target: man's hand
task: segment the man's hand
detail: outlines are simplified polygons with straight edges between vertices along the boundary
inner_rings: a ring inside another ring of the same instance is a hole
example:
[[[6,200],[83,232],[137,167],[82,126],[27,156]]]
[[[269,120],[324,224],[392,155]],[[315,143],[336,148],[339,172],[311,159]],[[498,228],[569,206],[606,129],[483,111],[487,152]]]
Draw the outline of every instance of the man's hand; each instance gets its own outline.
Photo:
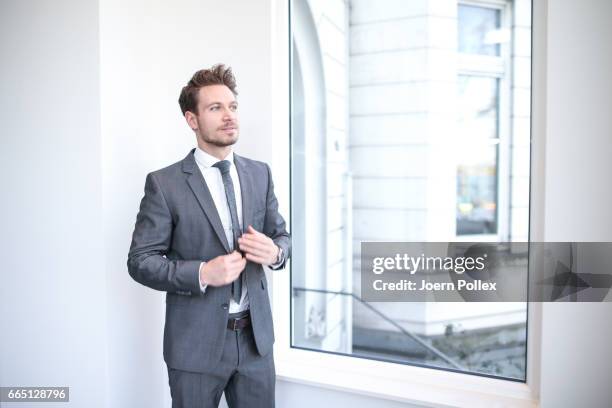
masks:
[[[246,266],[246,259],[237,251],[233,251],[231,254],[219,256],[204,264],[200,269],[200,283],[215,286],[222,286],[230,283],[237,279]]]
[[[276,263],[280,248],[266,235],[257,231],[249,224],[246,234],[245,232],[238,240],[240,249],[244,252],[246,257],[249,261],[265,265],[270,265]]]

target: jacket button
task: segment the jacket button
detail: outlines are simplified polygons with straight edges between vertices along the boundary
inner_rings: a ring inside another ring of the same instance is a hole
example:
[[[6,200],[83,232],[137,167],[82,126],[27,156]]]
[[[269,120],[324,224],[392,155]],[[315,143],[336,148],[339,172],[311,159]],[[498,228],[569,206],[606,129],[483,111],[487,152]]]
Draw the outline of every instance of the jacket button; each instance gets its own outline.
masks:
[[[228,304],[226,303],[222,304],[221,307],[225,310],[229,309],[228,308]]]

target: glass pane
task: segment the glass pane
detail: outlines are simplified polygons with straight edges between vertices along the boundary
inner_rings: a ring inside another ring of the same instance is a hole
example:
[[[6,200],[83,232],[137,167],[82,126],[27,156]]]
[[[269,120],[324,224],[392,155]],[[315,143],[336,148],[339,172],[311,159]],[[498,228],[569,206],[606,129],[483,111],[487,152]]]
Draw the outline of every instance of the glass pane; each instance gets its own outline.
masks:
[[[457,154],[458,159],[457,176],[457,235],[486,234],[497,234],[497,200],[498,176],[497,172],[498,152],[498,94],[499,80],[495,78],[460,75],[458,79],[458,114],[457,135],[459,139]]]
[[[457,106],[458,116],[458,121],[457,134],[460,138],[468,140],[498,138],[498,94],[499,82],[497,78],[490,77],[458,75],[458,102]]]
[[[459,5],[458,10],[458,48],[460,53],[500,56],[499,40],[500,18],[500,10],[492,8],[482,7],[467,5]]]
[[[367,241],[442,242],[476,238],[474,234],[490,234],[493,241],[528,241],[529,136],[530,60],[509,52],[503,65],[510,67],[514,80],[511,88],[508,74],[490,71],[490,58],[461,58],[476,65],[458,70],[458,53],[500,54],[495,30],[510,30],[501,24],[500,10],[462,5],[456,20],[433,21],[425,12],[431,8],[428,1],[393,2],[394,7],[382,7],[375,1],[323,2],[292,0],[291,122],[292,310],[292,346],[335,353],[525,381],[527,303],[365,302],[361,297],[361,243]],[[442,2],[435,8],[443,15],[457,15],[457,2]],[[529,51],[529,35],[520,35],[513,45]],[[517,30],[529,30],[529,21],[517,21]],[[530,9],[530,0],[513,0],[524,8]]]
[[[466,161],[458,166],[457,179],[457,235],[481,234],[495,234],[497,230],[496,216],[497,186],[497,173],[496,169],[497,155],[497,146],[475,146],[471,149],[475,156],[473,161]]]

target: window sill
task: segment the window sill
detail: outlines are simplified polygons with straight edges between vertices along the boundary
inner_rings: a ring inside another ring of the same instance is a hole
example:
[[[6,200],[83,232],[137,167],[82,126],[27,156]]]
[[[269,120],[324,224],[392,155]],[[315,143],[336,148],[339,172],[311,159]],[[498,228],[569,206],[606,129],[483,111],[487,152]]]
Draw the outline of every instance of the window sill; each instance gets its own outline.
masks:
[[[435,407],[486,407],[497,406],[528,407],[532,408],[539,406],[528,384],[466,374],[456,373],[345,356],[298,349],[285,349],[275,348],[276,373],[279,379],[298,383],[365,395],[372,397]]]

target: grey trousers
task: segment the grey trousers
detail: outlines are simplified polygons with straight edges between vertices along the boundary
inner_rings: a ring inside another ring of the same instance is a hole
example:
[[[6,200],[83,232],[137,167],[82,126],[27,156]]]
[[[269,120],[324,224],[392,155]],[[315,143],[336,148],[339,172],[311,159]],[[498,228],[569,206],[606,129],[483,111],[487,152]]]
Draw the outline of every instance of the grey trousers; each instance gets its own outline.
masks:
[[[178,370],[168,367],[169,382],[172,399],[172,408],[217,408],[224,390],[228,408],[275,408],[275,372],[273,351],[262,357],[258,354],[253,336],[252,327],[248,326],[242,330],[234,331],[227,329],[223,353],[220,362],[205,373],[197,373]]]

